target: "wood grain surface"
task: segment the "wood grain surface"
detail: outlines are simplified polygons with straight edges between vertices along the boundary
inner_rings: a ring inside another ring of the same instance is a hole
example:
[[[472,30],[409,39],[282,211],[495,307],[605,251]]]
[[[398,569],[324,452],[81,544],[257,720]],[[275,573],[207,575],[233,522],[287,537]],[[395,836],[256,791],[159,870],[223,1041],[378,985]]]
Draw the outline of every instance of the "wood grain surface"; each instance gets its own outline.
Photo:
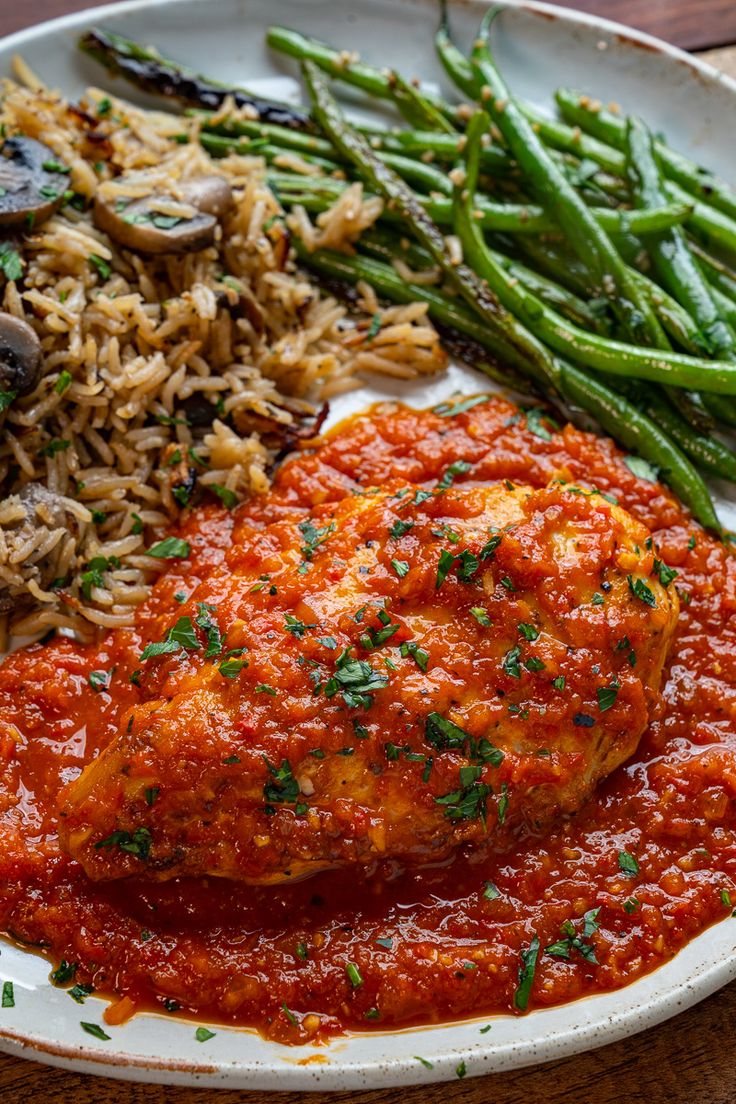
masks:
[[[366,1092],[310,1095],[299,1093],[257,1093],[258,1104],[511,1104],[633,1104],[736,1104],[736,1058],[732,1044],[736,1013],[736,982],[719,993],[657,1028],[633,1038],[581,1055],[525,1070],[434,1086]],[[162,1087],[79,1075],[0,1054],[0,1101],[16,1104],[234,1104],[248,1099],[240,1092]],[[579,0],[568,3],[564,4],[631,24],[687,47],[728,46],[736,42],[736,0]],[[0,36],[71,10],[93,7],[94,0],[0,0]],[[736,47],[710,51],[705,58],[736,77]]]

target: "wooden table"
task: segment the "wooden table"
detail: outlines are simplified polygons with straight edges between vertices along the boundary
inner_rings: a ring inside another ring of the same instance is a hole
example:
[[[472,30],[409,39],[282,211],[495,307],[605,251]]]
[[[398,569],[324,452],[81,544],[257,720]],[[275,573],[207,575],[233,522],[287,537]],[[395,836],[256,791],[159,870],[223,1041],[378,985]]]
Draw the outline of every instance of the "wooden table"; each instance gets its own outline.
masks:
[[[695,1008],[642,1035],[579,1056],[522,1071],[432,1087],[312,1096],[297,1093],[258,1094],[258,1104],[383,1104],[522,1104],[633,1104],[634,1100],[658,1104],[733,1104],[736,1099],[736,1058],[732,1044],[736,1012],[736,982]],[[624,22],[692,50],[710,48],[705,58],[736,78],[736,0],[556,0],[563,6],[574,7]],[[213,1104],[234,1104],[246,1100],[242,1093],[170,1088],[120,1082],[77,1075],[0,1055],[0,1098],[20,1104]],[[100,0],[37,0],[24,4],[0,0],[0,36],[66,12],[91,7]]]

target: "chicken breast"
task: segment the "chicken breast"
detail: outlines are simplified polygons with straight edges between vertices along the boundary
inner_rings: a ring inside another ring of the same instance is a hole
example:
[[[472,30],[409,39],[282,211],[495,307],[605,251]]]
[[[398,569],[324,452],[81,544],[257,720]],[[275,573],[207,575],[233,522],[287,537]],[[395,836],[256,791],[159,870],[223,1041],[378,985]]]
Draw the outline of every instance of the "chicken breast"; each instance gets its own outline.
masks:
[[[274,519],[243,523],[222,565],[213,567],[160,635],[142,653],[138,678],[145,700],[125,714],[118,737],[62,794],[59,815],[61,843],[93,879],[211,875],[255,883],[282,882],[335,866],[371,867],[383,860],[415,865],[442,861],[460,846],[500,848],[580,809],[596,784],[633,753],[656,704],[663,665],[678,611],[677,595],[644,527],[604,497],[557,481],[540,490],[507,484],[453,486],[453,469],[432,489],[397,482],[298,514],[286,509]]]

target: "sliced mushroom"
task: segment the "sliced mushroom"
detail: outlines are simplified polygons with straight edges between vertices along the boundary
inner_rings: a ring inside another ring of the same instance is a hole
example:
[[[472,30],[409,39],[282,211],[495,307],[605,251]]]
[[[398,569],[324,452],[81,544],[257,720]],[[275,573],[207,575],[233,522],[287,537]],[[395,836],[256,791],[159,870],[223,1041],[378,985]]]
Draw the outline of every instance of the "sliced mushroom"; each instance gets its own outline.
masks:
[[[228,182],[224,177],[214,174],[210,174],[190,178],[178,182],[177,188],[183,199],[202,212],[209,213],[220,219],[233,206],[233,192]]]
[[[195,252],[208,246],[214,241],[217,218],[226,212],[232,202],[232,193],[226,179],[213,175],[205,175],[178,182],[176,186],[177,194],[167,194],[157,189],[144,197],[127,201],[98,194],[93,213],[96,225],[124,247],[140,252],[154,254]],[[118,192],[124,177],[115,181]]]
[[[20,395],[28,394],[35,389],[41,377],[42,351],[40,340],[33,328],[25,321],[7,313],[0,312],[0,391],[10,391]]]
[[[59,163],[53,151],[43,143],[23,136],[15,136],[5,140],[0,151],[0,226],[7,228],[20,225],[36,226],[46,220],[62,205],[66,188],[65,167]]]

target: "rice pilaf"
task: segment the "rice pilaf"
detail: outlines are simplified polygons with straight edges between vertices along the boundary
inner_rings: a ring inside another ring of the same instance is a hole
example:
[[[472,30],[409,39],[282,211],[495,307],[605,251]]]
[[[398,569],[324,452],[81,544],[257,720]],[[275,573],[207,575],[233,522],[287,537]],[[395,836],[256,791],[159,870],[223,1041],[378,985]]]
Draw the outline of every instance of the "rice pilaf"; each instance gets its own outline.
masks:
[[[61,628],[88,635],[98,628],[128,625],[164,562],[146,555],[147,548],[190,504],[219,497],[226,506],[266,489],[273,456],[309,429],[319,403],[355,386],[364,371],[406,378],[440,369],[447,360],[422,304],[380,309],[371,288],[361,286],[356,316],[297,271],[283,210],[265,182],[265,164],[259,157],[231,155],[214,161],[198,146],[198,118],[146,111],[92,88],[77,105],[44,88],[20,62],[17,73],[24,83],[5,82],[0,115],[4,136],[21,134],[45,143],[58,159],[67,190],[64,205],[48,220],[7,239],[0,260],[5,274],[1,310],[30,322],[42,343],[43,373],[31,394],[0,398],[0,514],[0,647],[8,637]],[[235,201],[220,221],[215,244],[191,254],[148,256],[119,246],[95,226],[90,211],[95,196],[128,199],[159,185],[175,195],[178,183],[213,172],[227,178]],[[343,249],[380,216],[382,204],[354,183],[310,230],[310,243]],[[232,119],[239,109],[226,101],[221,112]],[[9,257],[23,272],[9,271]]]

